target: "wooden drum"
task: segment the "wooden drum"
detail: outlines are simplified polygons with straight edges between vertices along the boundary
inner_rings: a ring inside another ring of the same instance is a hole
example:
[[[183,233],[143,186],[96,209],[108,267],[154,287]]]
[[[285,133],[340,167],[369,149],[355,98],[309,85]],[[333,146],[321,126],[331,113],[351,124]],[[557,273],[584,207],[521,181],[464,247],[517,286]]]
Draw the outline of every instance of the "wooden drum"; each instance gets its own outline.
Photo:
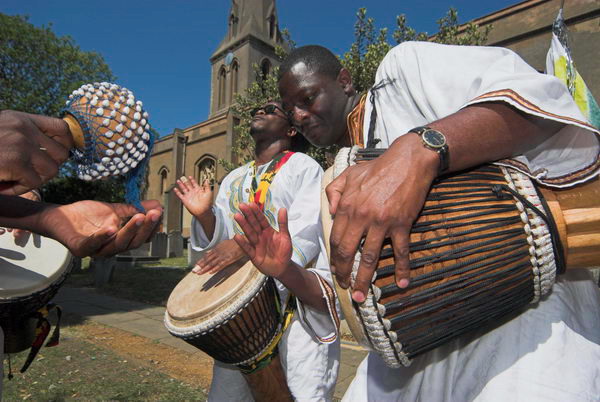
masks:
[[[239,262],[232,265],[214,274],[198,275],[190,272],[175,288],[168,299],[164,322],[169,332],[203,351],[218,361],[236,366],[242,371],[256,400],[292,400],[277,353],[277,344],[284,330],[282,313],[277,290],[273,279],[264,275],[249,262],[245,263]]]
[[[571,231],[578,227],[594,245],[598,241],[600,225],[586,225],[573,218],[577,214],[559,209],[568,199],[572,210],[577,210],[571,199],[579,196],[541,192],[527,176],[513,170],[493,165],[484,165],[473,170],[445,176],[433,184],[420,215],[413,225],[410,236],[411,283],[407,289],[399,289],[394,282],[394,263],[392,245],[387,239],[381,252],[379,264],[365,302],[359,305],[353,302],[349,291],[336,286],[341,306],[350,329],[358,342],[377,352],[390,367],[408,366],[412,358],[428,351],[464,333],[491,324],[534,303],[550,291],[556,274],[564,271],[565,259],[577,266],[600,265],[600,256],[572,239],[578,237]],[[360,149],[356,147],[341,150],[333,167],[325,173],[322,196],[322,214],[327,246],[332,224],[324,188],[348,166],[377,157],[385,150]],[[353,271],[357,271],[360,258],[360,249],[356,256]],[[590,197],[599,200],[597,181],[591,192],[597,195]],[[546,194],[556,194],[553,199]],[[570,247],[578,244],[576,251]],[[573,195],[579,190],[570,190]]]

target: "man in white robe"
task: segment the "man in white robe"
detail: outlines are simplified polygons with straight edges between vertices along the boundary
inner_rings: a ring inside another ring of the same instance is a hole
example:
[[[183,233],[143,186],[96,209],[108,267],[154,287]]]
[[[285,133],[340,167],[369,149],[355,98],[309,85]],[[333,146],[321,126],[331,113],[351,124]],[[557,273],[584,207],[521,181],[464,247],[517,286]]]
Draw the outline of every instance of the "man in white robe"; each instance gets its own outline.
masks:
[[[352,285],[354,301],[362,302],[372,276],[383,236],[391,236],[396,259],[396,283],[401,287],[408,287],[407,234],[423,203],[424,196],[443,165],[442,158],[424,146],[412,129],[426,125],[444,133],[449,151],[449,172],[492,161],[520,170],[545,186],[566,187],[594,178],[600,171],[598,131],[583,118],[564,85],[555,78],[538,73],[510,50],[499,48],[446,46],[429,43],[404,43],[391,50],[379,66],[374,86],[367,95],[361,126],[364,137],[360,139],[349,130],[358,98],[346,70],[318,61],[329,58],[321,50],[297,48],[281,66],[279,87],[285,110],[291,114],[294,123],[310,141],[319,145],[361,143],[388,149],[378,160],[347,169],[328,189],[330,209],[341,223],[333,228],[331,267],[342,287]],[[350,401],[474,401],[520,400],[525,401],[591,401],[600,399],[600,293],[586,270],[573,270],[558,279],[550,296],[508,322],[488,332],[483,331],[459,338],[416,358],[409,368],[389,369],[378,355],[371,353],[362,363],[343,400]],[[353,254],[364,234],[363,257],[357,272],[350,278]]]
[[[297,310],[290,325],[279,342],[279,353],[289,387],[296,401],[331,400],[336,382],[339,365],[339,343],[337,336],[339,321],[320,221],[320,185],[323,171],[316,161],[301,152],[295,152],[278,170],[263,199],[264,212],[273,226],[277,227],[276,213],[282,208],[287,208],[289,219],[289,229],[293,242],[293,259],[298,280],[291,284],[276,280],[282,305],[286,302],[290,289],[297,298]],[[234,170],[223,179],[214,204],[208,214],[212,214],[213,226],[204,224],[204,217],[196,211],[192,224],[190,241],[194,251],[202,253],[227,240],[229,248],[238,246],[230,239],[243,232],[233,218],[239,211],[239,204],[249,202],[254,178],[257,182],[269,166],[274,156],[290,149],[290,133],[296,133],[289,125],[287,117],[276,102],[271,102],[256,112],[251,123],[251,133],[256,143],[256,157],[254,163],[249,163]],[[218,401],[239,401],[252,400],[249,389],[239,370],[215,362],[209,400]],[[191,185],[178,181],[179,188],[176,192],[191,212],[195,209],[186,199],[194,191]],[[214,264],[199,263],[198,273],[215,272]]]

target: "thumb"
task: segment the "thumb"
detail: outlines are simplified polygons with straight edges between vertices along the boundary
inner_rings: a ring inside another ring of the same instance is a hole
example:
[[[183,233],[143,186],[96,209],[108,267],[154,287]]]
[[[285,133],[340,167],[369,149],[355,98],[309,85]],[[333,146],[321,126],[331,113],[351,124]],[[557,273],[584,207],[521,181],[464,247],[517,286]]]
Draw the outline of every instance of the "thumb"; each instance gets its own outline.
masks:
[[[330,183],[326,188],[326,193],[329,203],[329,211],[331,215],[335,215],[339,202],[344,191],[346,186],[347,176],[346,170],[344,172]]]

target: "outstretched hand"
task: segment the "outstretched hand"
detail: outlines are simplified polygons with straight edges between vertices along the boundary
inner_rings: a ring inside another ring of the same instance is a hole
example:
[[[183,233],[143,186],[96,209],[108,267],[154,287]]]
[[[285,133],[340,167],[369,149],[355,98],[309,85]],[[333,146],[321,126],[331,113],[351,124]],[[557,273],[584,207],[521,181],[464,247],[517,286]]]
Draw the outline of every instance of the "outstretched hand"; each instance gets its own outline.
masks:
[[[278,216],[279,232],[271,227],[264,214],[259,208],[257,204],[240,204],[239,208],[242,213],[235,214],[234,218],[244,232],[244,235],[235,235],[234,239],[242,249],[250,258],[255,266],[264,274],[276,278],[283,274],[290,264],[292,255],[292,243],[288,228],[287,212],[285,208],[279,209]]]
[[[150,239],[159,226],[162,213],[162,208],[159,202],[154,200],[141,202],[147,213],[140,213],[133,205],[109,203],[87,200],[70,204],[57,206],[45,210],[41,219],[42,225],[48,232],[50,236],[65,245],[75,256],[82,257],[86,256],[99,257],[111,256],[127,250],[137,248]]]
[[[247,256],[237,243],[234,240],[228,239],[221,242],[211,249],[207,251],[201,259],[197,261],[196,265],[191,272],[201,275],[206,273],[213,274],[221,270],[245,257],[247,261]]]
[[[364,301],[374,273],[376,269],[383,241],[388,236],[391,240],[394,252],[396,284],[401,288],[408,287],[410,274],[409,257],[410,230],[424,203],[431,185],[437,174],[438,157],[436,153],[423,147],[418,135],[406,135],[401,137],[381,156],[374,160],[349,167],[328,186],[326,190],[330,205],[330,213],[335,216],[330,239],[331,247],[331,269],[341,287],[347,289],[350,285],[350,276],[356,252],[365,237],[361,252],[361,257],[352,294],[353,299],[359,303]]]
[[[201,217],[211,210],[213,195],[210,184],[208,179],[200,186],[192,176],[187,177],[189,178],[182,177],[177,180],[177,187],[173,188],[175,193],[189,212],[197,218]]]

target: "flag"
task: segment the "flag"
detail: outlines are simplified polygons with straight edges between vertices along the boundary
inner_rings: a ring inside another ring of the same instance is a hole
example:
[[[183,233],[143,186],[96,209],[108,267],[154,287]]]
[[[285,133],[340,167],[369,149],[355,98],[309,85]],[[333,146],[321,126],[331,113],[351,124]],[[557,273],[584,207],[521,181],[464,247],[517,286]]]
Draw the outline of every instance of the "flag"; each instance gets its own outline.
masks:
[[[580,110],[590,123],[596,127],[600,127],[600,108],[593,96],[580,75],[575,68],[568,43],[568,31],[563,16],[562,6],[553,24],[551,45],[546,58],[546,73],[557,77],[563,81],[569,90]]]

